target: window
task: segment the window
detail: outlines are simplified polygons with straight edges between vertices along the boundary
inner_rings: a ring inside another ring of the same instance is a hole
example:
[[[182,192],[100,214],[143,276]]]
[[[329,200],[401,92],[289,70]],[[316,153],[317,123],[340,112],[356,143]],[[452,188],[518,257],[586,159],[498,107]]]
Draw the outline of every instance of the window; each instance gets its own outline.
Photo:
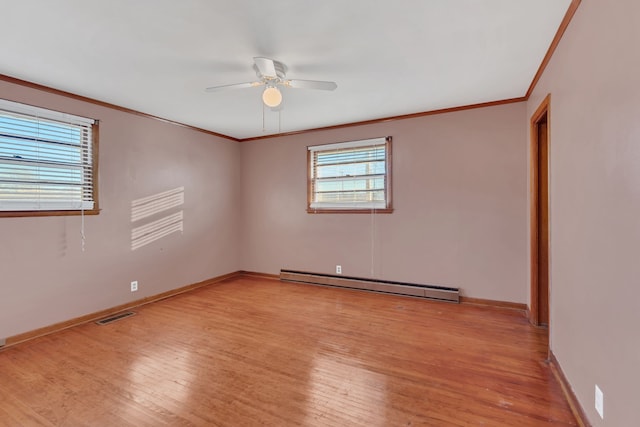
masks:
[[[375,211],[385,213],[391,213],[391,137],[380,138],[308,147],[308,212],[313,213],[344,212],[355,213]]]
[[[88,213],[97,213],[96,183],[97,161],[94,157],[94,133],[96,126],[94,120],[48,110],[4,100],[0,100],[0,215],[34,215]]]

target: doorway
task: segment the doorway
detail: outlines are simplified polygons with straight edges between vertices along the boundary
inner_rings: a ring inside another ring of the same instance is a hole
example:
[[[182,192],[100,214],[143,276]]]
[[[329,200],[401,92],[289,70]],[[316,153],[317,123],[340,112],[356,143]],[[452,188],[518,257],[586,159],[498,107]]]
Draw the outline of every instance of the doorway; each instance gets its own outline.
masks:
[[[531,323],[537,326],[549,326],[549,155],[550,95],[548,95],[541,104],[531,118],[530,177],[530,219],[531,265],[531,290],[530,319]]]

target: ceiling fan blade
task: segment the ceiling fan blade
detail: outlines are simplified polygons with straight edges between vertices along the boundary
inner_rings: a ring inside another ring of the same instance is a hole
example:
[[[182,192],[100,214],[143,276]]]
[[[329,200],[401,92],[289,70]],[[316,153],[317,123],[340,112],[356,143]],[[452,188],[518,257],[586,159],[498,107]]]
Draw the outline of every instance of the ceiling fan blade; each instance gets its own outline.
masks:
[[[226,85],[210,87],[206,88],[205,91],[210,93],[228,89],[238,89],[243,88],[254,87],[264,85],[264,82],[247,82],[245,83],[241,83]]]
[[[275,78],[277,77],[276,68],[273,60],[268,58],[260,57],[253,57],[254,61],[257,68],[261,75],[265,77]]]
[[[331,91],[336,89],[338,85],[334,82],[328,81],[301,80],[300,80],[292,80],[287,80],[282,83],[287,87],[307,89],[326,90]]]

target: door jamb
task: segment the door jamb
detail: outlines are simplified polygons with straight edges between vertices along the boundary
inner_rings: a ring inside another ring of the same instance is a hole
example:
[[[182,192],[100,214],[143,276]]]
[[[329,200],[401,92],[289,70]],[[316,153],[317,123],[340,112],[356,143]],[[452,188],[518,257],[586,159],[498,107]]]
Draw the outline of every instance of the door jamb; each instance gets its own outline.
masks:
[[[530,161],[529,165],[530,175],[530,296],[529,319],[532,324],[537,326],[539,325],[538,270],[538,265],[539,261],[538,256],[538,206],[539,202],[538,197],[538,177],[539,173],[538,166],[538,146],[539,142],[538,133],[538,124],[546,113],[547,125],[547,144],[549,144],[550,124],[550,106],[551,94],[548,94],[541,103],[530,119]]]

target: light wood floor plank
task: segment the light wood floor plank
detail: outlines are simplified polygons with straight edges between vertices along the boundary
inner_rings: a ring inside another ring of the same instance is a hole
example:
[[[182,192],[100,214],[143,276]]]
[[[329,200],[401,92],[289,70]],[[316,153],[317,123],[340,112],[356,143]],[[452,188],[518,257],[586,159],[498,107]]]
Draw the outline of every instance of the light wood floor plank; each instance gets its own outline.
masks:
[[[139,308],[135,316],[104,326],[86,324],[0,351],[0,426],[352,426],[511,426],[578,425],[546,361],[546,332],[530,326],[521,311],[480,306],[458,305],[347,290],[301,285],[247,277],[229,280]]]

